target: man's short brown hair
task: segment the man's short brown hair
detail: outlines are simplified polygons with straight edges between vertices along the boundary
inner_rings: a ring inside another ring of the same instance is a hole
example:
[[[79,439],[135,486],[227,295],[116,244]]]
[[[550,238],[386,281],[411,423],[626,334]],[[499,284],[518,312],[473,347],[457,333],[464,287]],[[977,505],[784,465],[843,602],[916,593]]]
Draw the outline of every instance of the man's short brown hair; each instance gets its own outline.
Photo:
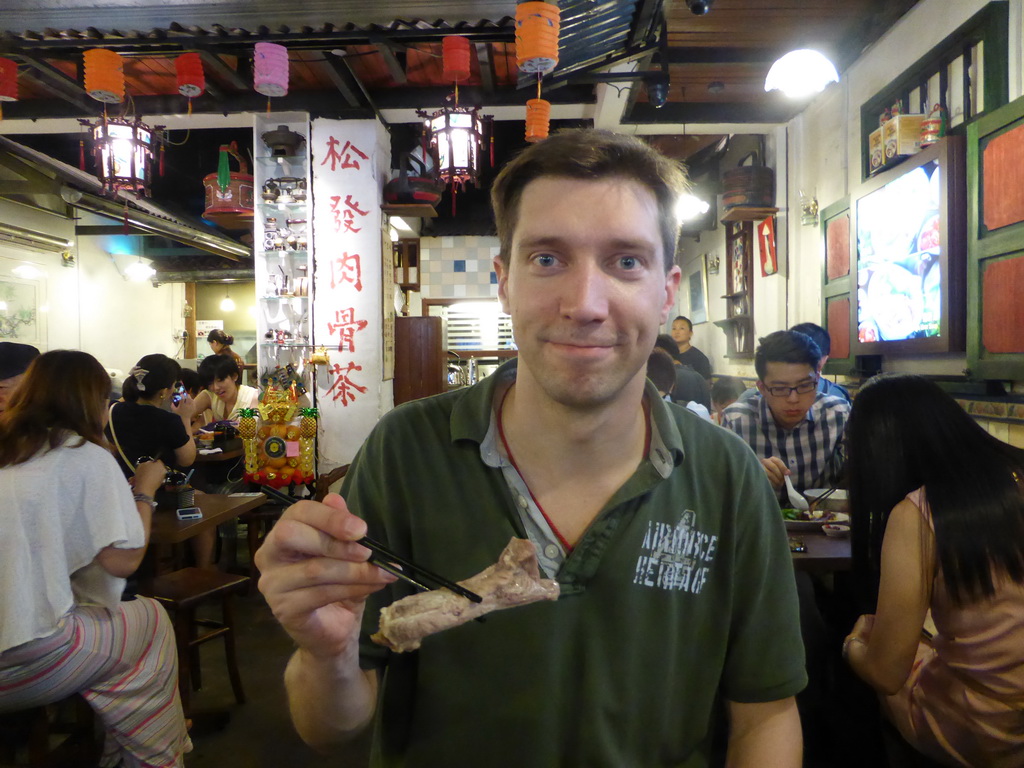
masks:
[[[638,138],[597,129],[571,129],[557,132],[547,139],[525,149],[503,168],[492,185],[491,200],[501,247],[500,257],[507,269],[523,190],[530,182],[543,177],[553,177],[597,181],[613,178],[632,181],[650,190],[656,198],[666,271],[674,264],[679,225],[675,210],[678,198],[688,187],[685,171],[679,163],[668,158]]]

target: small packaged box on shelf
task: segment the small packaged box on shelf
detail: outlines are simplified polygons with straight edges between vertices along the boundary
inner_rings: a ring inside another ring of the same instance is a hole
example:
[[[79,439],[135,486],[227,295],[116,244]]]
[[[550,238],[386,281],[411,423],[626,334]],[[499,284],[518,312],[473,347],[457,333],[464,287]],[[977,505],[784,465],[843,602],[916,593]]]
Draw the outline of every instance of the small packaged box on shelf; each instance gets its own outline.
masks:
[[[869,147],[868,151],[869,161],[869,173],[873,174],[880,170],[884,165],[884,150],[882,134],[882,126],[869,133]]]
[[[884,150],[884,164],[887,165],[900,158],[915,154],[921,150],[921,126],[925,116],[918,114],[901,114],[893,117],[882,126],[882,134]]]

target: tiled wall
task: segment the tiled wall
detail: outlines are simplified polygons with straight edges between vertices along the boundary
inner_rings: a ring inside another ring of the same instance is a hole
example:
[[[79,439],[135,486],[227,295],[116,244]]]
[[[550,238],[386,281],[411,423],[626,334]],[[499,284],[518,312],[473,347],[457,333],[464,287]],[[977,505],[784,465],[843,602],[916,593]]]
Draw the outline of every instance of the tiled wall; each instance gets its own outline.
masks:
[[[420,281],[422,298],[493,298],[497,296],[497,278],[493,270],[492,260],[499,250],[499,240],[495,237],[469,236],[447,236],[443,237],[425,237],[420,239]]]

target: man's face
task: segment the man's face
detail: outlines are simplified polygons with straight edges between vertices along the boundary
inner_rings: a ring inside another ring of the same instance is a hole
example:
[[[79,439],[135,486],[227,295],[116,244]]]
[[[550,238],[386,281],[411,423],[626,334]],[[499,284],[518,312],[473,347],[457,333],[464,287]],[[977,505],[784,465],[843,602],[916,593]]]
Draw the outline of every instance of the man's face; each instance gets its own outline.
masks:
[[[806,364],[775,362],[767,362],[764,378],[757,383],[757,388],[765,399],[777,425],[785,429],[792,429],[802,421],[816,398],[817,373],[814,367]],[[791,391],[786,394],[772,394],[771,389],[784,388]],[[806,388],[808,392],[802,393],[791,390],[796,387]]]
[[[672,323],[671,335],[674,341],[678,344],[689,343],[692,337],[692,330],[690,326],[685,320],[677,319]]]
[[[0,414],[6,410],[8,401],[14,390],[24,377],[24,373],[7,379],[0,380]]]
[[[523,191],[507,269],[497,257],[494,262],[502,307],[510,314],[519,351],[518,380],[535,382],[549,399],[569,407],[588,408],[642,393],[648,356],[673,304],[681,273],[675,265],[666,275],[655,195],[635,182],[619,180],[593,181],[544,176],[529,183]]]

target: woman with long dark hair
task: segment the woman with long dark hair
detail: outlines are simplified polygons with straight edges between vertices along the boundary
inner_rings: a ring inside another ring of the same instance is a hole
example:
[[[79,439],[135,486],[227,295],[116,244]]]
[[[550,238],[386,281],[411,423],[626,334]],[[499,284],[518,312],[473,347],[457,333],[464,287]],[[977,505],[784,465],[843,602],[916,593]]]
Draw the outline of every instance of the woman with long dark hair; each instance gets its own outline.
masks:
[[[183,765],[182,754],[190,748],[177,686],[177,663],[173,627],[163,607],[150,597],[120,602],[125,580],[141,563],[149,537],[154,493],[162,482],[166,468],[159,460],[138,465],[133,488],[124,480],[104,438],[110,380],[100,363],[84,352],[63,350],[44,353],[32,363],[0,421],[0,630],[0,712],[51,703],[80,692],[96,712],[108,733],[101,765],[163,768]]]
[[[880,376],[859,391],[847,426],[849,487],[856,551],[865,552],[867,571],[877,585],[876,613],[860,617],[844,644],[844,654],[855,672],[881,694],[883,709],[907,741],[932,758],[949,765],[1006,768],[1024,766],[1024,452],[989,435],[955,401],[932,382],[916,375]],[[923,631],[929,610],[937,633],[931,638]]]
[[[193,399],[186,392],[180,391],[181,367],[176,361],[162,354],[153,354],[142,357],[130,371],[122,387],[123,403],[116,403],[111,406],[107,433],[115,447],[115,454],[126,478],[132,476],[139,457],[148,456],[179,467],[187,467],[193,464],[197,452],[192,436]]]

